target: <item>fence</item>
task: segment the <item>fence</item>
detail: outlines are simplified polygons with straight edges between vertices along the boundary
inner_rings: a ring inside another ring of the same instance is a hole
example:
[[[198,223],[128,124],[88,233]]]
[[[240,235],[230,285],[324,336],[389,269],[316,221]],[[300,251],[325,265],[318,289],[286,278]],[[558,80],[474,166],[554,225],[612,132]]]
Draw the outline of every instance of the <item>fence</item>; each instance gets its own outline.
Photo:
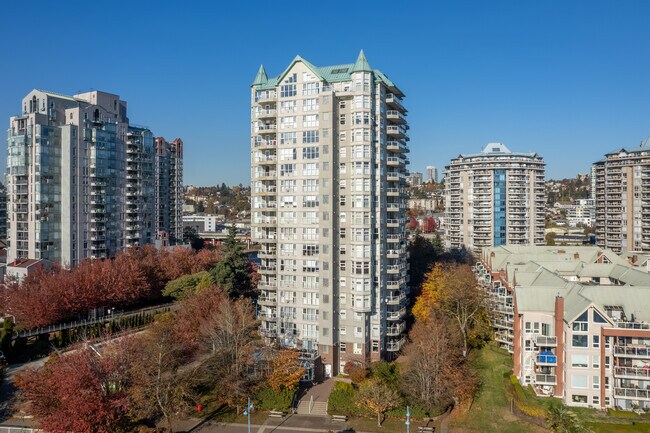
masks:
[[[0,426],[0,433],[43,433],[43,430],[35,429],[24,427],[4,426]]]
[[[28,337],[57,332],[69,329],[77,328],[100,323],[106,323],[117,319],[149,313],[154,313],[158,312],[175,310],[179,308],[179,304],[172,303],[125,312],[121,312],[116,314],[106,315],[95,319],[87,320],[81,320],[53,325],[46,327],[27,330],[17,332],[13,335],[13,339]]]

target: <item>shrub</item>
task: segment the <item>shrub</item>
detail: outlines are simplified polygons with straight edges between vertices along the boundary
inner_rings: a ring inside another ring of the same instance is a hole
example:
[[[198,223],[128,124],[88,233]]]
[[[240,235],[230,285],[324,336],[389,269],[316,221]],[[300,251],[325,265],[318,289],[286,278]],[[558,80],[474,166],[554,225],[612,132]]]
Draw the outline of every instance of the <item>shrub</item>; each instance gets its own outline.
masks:
[[[510,375],[510,380],[514,388],[516,400],[522,402],[526,402],[527,398],[524,390],[518,380],[516,376],[512,375],[511,377]]]
[[[336,381],[334,387],[330,394],[328,401],[328,410],[330,414],[347,415],[352,415],[358,412],[358,408],[355,403],[355,395],[356,393],[353,385],[342,381]]]
[[[368,375],[368,371],[367,369],[362,367],[363,366],[354,366],[350,369],[349,373],[349,377],[354,383],[358,384],[362,382],[366,379]]]
[[[257,404],[258,408],[266,410],[274,410],[285,411],[290,409],[294,395],[294,391],[286,389],[277,392],[268,386],[259,390],[257,394],[258,403]]]
[[[411,419],[420,419],[427,418],[435,416],[442,414],[445,410],[445,408],[440,408],[436,410],[429,413],[424,409],[417,405],[409,405],[410,415]],[[400,407],[390,410],[385,413],[386,417],[405,419],[406,415],[406,405],[401,405]]]

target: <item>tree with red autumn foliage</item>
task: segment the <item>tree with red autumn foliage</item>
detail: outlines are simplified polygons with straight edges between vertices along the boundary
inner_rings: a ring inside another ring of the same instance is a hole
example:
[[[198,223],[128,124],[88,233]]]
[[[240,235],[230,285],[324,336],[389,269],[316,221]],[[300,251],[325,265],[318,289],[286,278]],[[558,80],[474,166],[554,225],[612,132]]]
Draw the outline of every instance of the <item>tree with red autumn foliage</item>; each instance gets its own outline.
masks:
[[[435,231],[436,227],[435,219],[432,217],[427,217],[423,219],[423,222],[421,226],[423,234],[424,233],[430,233]]]
[[[77,350],[49,360],[41,370],[27,370],[16,375],[15,382],[18,387],[21,398],[31,404],[31,413],[37,418],[41,429],[54,433],[81,432],[106,433],[115,431],[128,424],[128,397],[125,391],[129,377],[124,364],[115,356],[100,356],[88,347],[81,347]]]
[[[419,224],[416,218],[415,217],[411,217],[408,224],[407,223],[407,228],[412,231],[416,230],[417,229]]]

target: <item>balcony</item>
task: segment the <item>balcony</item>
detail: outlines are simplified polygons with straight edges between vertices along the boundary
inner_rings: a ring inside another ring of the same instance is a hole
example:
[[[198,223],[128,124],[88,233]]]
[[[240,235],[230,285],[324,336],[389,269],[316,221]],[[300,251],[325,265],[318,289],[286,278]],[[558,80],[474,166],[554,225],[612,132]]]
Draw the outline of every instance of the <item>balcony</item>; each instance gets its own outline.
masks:
[[[398,167],[402,168],[407,164],[407,160],[403,158],[397,157],[388,157],[387,160],[387,165],[393,167]]]
[[[402,101],[401,98],[394,94],[391,93],[386,95],[386,104],[404,113],[406,112],[406,108],[402,105]]]
[[[263,295],[265,294],[263,294],[258,297],[258,304],[261,305],[267,305],[272,306],[276,304],[277,302],[277,295],[273,294]]]
[[[393,125],[389,125],[388,127],[387,125],[386,131],[388,135],[394,138],[403,139],[408,139],[408,135],[406,134],[406,130],[404,127],[400,126]]]
[[[265,93],[258,95],[254,100],[258,103],[268,102],[275,101],[277,98],[277,93],[275,92],[267,92],[269,93]]]
[[[389,340],[386,347],[387,351],[392,352],[396,352],[400,351],[405,342],[405,338],[400,338],[402,339],[391,341],[393,340]]]
[[[387,119],[392,122],[398,124],[402,124],[406,123],[406,119],[405,117],[400,111],[396,110],[387,110],[386,115]]]
[[[650,367],[616,367],[614,370],[614,376],[620,378],[640,379],[645,380],[650,380]]]
[[[555,375],[543,374],[536,374],[535,377],[535,383],[538,385],[556,385],[557,383],[557,376]]]
[[[275,155],[263,155],[255,157],[255,162],[260,165],[268,165],[270,164],[274,166],[277,160],[277,156]]]
[[[255,117],[262,119],[263,118],[272,118],[276,117],[277,113],[277,110],[273,109],[264,109],[257,112],[255,113]]]
[[[275,140],[263,140],[255,143],[255,147],[261,149],[259,150],[270,149],[275,149],[277,141]]]
[[[261,125],[258,125],[256,129],[257,132],[262,134],[265,133],[271,133],[269,132],[275,133],[277,128],[277,125],[273,124],[265,124]]]
[[[405,331],[405,322],[401,321],[403,322],[398,322],[397,324],[389,326],[386,329],[386,335],[389,336],[397,336],[401,334]]]
[[[276,266],[259,266],[258,268],[258,272],[264,274],[274,274],[276,271]]]
[[[548,336],[536,335],[535,338],[535,345],[539,346],[540,347],[556,347],[557,345],[557,337],[555,336]]]
[[[392,228],[400,227],[400,220],[398,219],[387,219],[386,222],[387,227],[394,227]]]
[[[557,364],[557,356],[549,351],[545,351],[535,357],[535,364],[539,366],[556,366]]]
[[[405,314],[406,313],[406,309],[405,308],[401,308],[400,310],[392,312],[387,312],[387,320],[392,321],[397,321],[401,319]]]
[[[393,140],[388,140],[387,143],[387,150],[394,152],[406,153],[410,151],[409,150],[401,141]]]
[[[399,305],[406,299],[406,295],[402,292],[397,295],[393,296],[387,296],[386,299],[386,304],[389,305]]]
[[[648,346],[620,346],[616,345],[614,348],[614,355],[618,357],[640,358],[643,359],[650,359],[650,352]]]
[[[650,401],[650,391],[646,389],[628,388],[620,388],[616,387],[618,388],[614,388],[614,394],[615,398],[626,399],[643,400]]]

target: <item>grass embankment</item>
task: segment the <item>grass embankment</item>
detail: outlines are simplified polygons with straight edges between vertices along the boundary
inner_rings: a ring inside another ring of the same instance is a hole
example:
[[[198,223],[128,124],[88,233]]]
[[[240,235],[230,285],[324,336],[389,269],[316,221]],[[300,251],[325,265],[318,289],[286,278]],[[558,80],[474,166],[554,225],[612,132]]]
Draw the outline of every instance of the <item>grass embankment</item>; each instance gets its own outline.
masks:
[[[479,351],[473,353],[472,364],[481,381],[480,387],[469,411],[452,421],[450,431],[454,433],[468,433],[473,432],[496,431],[507,433],[524,433],[549,431],[519,418],[510,413],[510,399],[513,392],[509,379],[513,366],[511,356],[504,350],[493,345],[489,345]],[[610,410],[606,413],[593,409],[571,407],[570,410],[574,411],[594,433],[650,433],[650,414],[638,415],[632,412]],[[537,408],[544,411],[553,403],[558,403],[558,399],[537,397],[529,387],[524,387],[523,392],[528,405],[533,409]]]
[[[510,398],[506,391],[512,369],[512,359],[508,353],[492,345],[488,345],[480,351],[473,353],[472,366],[479,377],[481,383],[471,407],[467,412],[454,418],[450,423],[450,431],[461,433],[479,432],[524,433],[545,432],[546,430],[516,417],[510,413]]]

